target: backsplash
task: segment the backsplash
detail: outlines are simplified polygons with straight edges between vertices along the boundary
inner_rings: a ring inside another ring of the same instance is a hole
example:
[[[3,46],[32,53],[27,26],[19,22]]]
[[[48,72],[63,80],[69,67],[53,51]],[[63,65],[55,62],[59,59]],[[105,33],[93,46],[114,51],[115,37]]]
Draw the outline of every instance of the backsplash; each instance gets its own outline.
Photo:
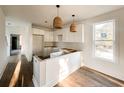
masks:
[[[44,42],[44,47],[50,47],[51,45],[51,47],[55,46],[55,42]]]
[[[83,43],[75,42],[56,42],[54,43],[56,47],[63,48],[69,48],[79,50],[83,50]]]
[[[75,49],[73,51],[77,50],[81,50],[82,52],[83,48],[83,43],[75,42],[44,42],[44,46],[42,54],[44,54],[41,56],[45,57],[49,57],[50,55],[50,53],[57,52],[59,52],[59,49],[64,48],[70,49]],[[71,50],[71,51],[72,51],[73,50]],[[56,54],[55,53],[55,55],[56,55]]]

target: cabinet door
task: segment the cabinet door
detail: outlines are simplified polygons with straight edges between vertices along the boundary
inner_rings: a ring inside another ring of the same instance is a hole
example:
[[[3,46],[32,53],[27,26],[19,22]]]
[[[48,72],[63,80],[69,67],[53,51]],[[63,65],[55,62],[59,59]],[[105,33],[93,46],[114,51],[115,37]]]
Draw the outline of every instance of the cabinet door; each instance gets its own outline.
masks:
[[[53,36],[53,41],[56,42],[57,42],[57,33],[58,32],[54,31]]]
[[[44,41],[47,42],[52,42],[53,40],[53,32],[47,31],[45,31],[45,37]]]
[[[83,24],[79,24],[78,26],[77,24],[77,32],[70,32],[70,31],[69,27],[61,29],[62,30],[54,31],[54,40],[55,42],[59,42],[58,37],[58,35],[62,35],[62,42],[84,42],[84,25]]]
[[[47,42],[49,41],[49,35],[48,31],[45,31],[44,38],[45,36],[44,41]]]
[[[59,73],[60,69],[59,62],[57,62],[55,58],[51,58],[53,59],[47,60],[46,65],[46,84],[52,86],[54,86],[58,81],[60,77],[59,75],[60,71]]]
[[[63,41],[63,31],[61,30],[56,30],[58,31],[54,31],[53,35],[53,39],[55,42],[59,42],[59,36],[62,36],[62,40],[60,41]]]
[[[44,30],[39,29],[35,28],[32,28],[32,34],[39,35],[44,35]]]
[[[63,34],[63,42],[68,42],[68,37],[69,39],[68,34],[68,28],[65,28],[62,30]]]
[[[53,42],[53,32],[49,32],[49,41],[52,42]]]

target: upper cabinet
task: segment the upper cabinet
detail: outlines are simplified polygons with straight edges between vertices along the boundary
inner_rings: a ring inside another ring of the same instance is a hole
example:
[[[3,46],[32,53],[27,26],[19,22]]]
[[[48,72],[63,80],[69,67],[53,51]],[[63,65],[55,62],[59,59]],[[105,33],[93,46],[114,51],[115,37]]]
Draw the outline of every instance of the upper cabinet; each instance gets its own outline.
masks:
[[[32,28],[32,34],[39,35],[44,35],[44,32],[46,31],[36,28]]]
[[[49,31],[51,30],[47,31],[36,28],[32,28],[32,34],[39,35],[43,35],[44,37],[44,42],[53,42],[53,31]]]
[[[60,30],[56,30],[58,31],[54,31],[53,34],[53,38],[54,42],[63,42],[63,32]],[[60,37],[61,35],[61,39],[60,41]]]
[[[78,26],[77,24],[77,32],[70,32],[70,28],[69,27],[61,29],[61,30],[54,31],[53,36],[55,38],[53,38],[55,42],[84,42],[84,25],[83,24],[79,24]]]
[[[33,34],[43,35],[44,37],[44,42],[84,42],[84,25],[82,24],[78,24],[77,27],[77,32],[70,32],[70,27],[68,27],[55,31],[49,31],[51,30],[47,31],[35,28],[31,28],[33,29],[32,35]]]
[[[53,42],[53,32],[49,31],[45,31],[45,33],[44,37],[45,35],[44,40],[46,42]]]

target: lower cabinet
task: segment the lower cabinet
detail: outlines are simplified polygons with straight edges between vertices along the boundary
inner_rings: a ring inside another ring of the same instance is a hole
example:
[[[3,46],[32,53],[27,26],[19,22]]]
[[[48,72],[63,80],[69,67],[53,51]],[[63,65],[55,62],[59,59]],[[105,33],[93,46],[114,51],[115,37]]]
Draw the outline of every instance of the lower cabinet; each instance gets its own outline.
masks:
[[[39,68],[38,67],[34,67],[34,69],[39,69],[40,69],[40,73],[34,72],[33,77],[33,81],[35,86],[44,87],[44,86],[49,87],[55,86],[58,82],[64,79],[68,76],[73,72],[80,68],[81,66],[81,52],[76,52],[68,54],[61,56],[57,57],[44,60],[38,60],[37,59],[35,56],[36,59],[35,58],[34,66],[39,66]],[[40,80],[35,80],[38,78],[34,76],[41,76],[38,79]],[[39,64],[40,65],[35,65],[35,64]],[[36,75],[36,74],[40,74],[41,75]],[[35,59],[38,61],[36,62]],[[38,70],[33,70],[36,71]],[[37,82],[38,81],[40,82]]]

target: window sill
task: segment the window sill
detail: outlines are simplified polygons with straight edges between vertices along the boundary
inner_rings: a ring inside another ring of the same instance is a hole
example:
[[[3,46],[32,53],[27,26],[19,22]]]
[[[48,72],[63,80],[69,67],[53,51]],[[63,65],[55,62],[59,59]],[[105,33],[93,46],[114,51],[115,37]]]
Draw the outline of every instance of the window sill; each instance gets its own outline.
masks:
[[[112,63],[116,63],[115,60],[112,60],[105,58],[98,57],[94,56],[93,59],[100,61]]]

